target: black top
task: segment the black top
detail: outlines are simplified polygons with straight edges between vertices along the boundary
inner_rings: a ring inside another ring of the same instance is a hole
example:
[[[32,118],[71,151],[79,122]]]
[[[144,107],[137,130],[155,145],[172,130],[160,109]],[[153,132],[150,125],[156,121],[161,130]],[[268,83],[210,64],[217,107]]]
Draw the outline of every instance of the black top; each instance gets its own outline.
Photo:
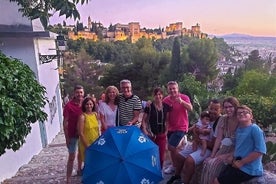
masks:
[[[147,113],[149,117],[149,121],[146,123],[150,123],[149,124],[148,128],[150,128],[150,131],[154,134],[160,134],[165,132],[165,126],[166,126],[165,122],[167,114],[167,113],[171,111],[171,107],[168,105],[164,103],[161,104],[163,104],[163,108],[160,110],[156,109],[153,102],[150,106],[145,108],[144,113]]]

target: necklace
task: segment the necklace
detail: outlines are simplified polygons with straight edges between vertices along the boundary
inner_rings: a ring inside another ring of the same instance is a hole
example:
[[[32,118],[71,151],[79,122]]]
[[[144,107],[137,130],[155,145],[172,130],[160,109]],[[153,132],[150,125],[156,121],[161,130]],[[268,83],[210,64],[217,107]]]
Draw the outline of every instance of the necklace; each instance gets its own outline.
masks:
[[[164,116],[163,107],[162,102],[160,106],[160,103],[158,106],[155,102],[156,119],[157,118],[156,120],[157,122],[156,121],[157,125],[162,125],[163,124]],[[161,110],[161,121],[159,121],[159,113]]]

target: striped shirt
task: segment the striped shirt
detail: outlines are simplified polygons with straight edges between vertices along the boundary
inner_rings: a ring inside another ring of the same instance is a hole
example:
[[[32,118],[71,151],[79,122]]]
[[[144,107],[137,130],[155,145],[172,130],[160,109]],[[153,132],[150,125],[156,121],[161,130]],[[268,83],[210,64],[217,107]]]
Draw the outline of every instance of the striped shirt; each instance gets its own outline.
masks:
[[[134,118],[134,114],[133,111],[139,111],[142,109],[142,105],[140,100],[138,96],[134,95],[130,96],[132,97],[126,98],[122,95],[124,94],[119,94],[119,121],[120,125],[124,126],[125,125]]]

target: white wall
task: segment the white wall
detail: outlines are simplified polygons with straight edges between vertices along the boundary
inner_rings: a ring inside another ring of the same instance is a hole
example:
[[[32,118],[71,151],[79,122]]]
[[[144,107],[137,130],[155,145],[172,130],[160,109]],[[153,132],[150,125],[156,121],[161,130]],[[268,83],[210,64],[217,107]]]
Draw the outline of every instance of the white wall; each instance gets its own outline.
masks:
[[[46,127],[48,142],[52,142],[51,141],[60,130],[60,122],[61,124],[59,117],[59,106],[60,104],[57,103],[62,101],[56,98],[61,98],[59,94],[60,94],[59,84],[58,63],[57,65],[58,59],[58,58],[51,61],[53,62],[43,64],[39,64],[38,69],[38,77],[41,84],[47,88],[47,95],[46,95],[49,101],[49,103],[47,103],[45,107],[45,111],[48,115],[48,119],[45,123]],[[45,39],[41,38],[39,39],[35,39],[36,51],[40,53],[45,55],[46,54],[52,55],[56,54],[55,46],[55,42],[52,37],[52,39]]]
[[[56,54],[55,45],[55,38],[53,34],[50,38],[27,38],[23,37],[11,38],[7,38],[1,37],[0,49],[5,55],[20,59],[21,61],[29,66],[35,74],[37,79],[46,89],[47,94],[46,95],[49,100],[44,109],[44,110],[48,115],[48,119],[44,123],[49,144],[60,130],[60,124],[62,120],[61,116],[62,114],[62,104],[59,86],[59,76],[57,68],[57,60],[46,64],[40,64],[39,59],[39,53],[44,54]],[[28,163],[32,157],[40,152],[42,148],[41,135],[39,124],[37,121],[32,127],[31,133],[26,137],[26,142],[18,151],[14,152],[11,150],[7,150],[5,154],[0,156],[0,183],[5,179],[13,176],[21,166]],[[15,3],[11,3],[7,0],[0,0],[0,10],[1,14],[0,19],[0,24],[5,25],[16,25],[21,24],[31,26],[32,30],[39,31],[43,31],[43,28],[38,20],[30,22],[26,17],[22,18],[21,13],[18,12],[18,7]]]
[[[22,61],[30,67],[37,77],[38,75],[38,68],[35,53],[33,38],[0,38],[1,42],[0,49],[4,54],[8,56],[13,56],[11,57],[16,58]]]
[[[42,147],[40,137],[40,132],[39,125],[40,124],[36,123],[31,125],[33,126],[32,127],[31,134],[28,135],[26,139],[26,143],[17,151],[15,152],[11,150],[6,150],[6,153],[0,156],[0,182],[7,178],[9,178],[15,175],[18,169],[23,165],[29,162],[33,156],[37,154],[41,151]]]
[[[1,13],[0,20],[0,24],[7,25],[17,25],[21,24],[23,25],[27,25],[31,26],[31,22],[25,17],[22,17],[22,13],[20,12],[18,12],[18,7],[16,3],[15,2],[11,2],[8,0],[0,0],[0,5]]]

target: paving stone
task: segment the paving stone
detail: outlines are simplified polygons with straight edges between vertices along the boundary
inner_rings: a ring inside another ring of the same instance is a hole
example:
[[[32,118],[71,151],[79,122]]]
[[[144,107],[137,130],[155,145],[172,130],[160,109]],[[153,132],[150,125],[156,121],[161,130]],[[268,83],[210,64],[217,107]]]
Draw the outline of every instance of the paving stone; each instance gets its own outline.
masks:
[[[34,155],[28,164],[21,166],[17,173],[12,178],[4,180],[2,184],[66,184],[66,167],[68,154],[65,142],[64,133],[60,132],[54,139],[46,148],[42,149],[38,155]],[[81,177],[77,176],[72,176],[72,184],[81,184]],[[164,184],[168,179],[172,175],[165,175],[164,180],[159,183]],[[75,170],[77,167],[76,160],[74,166]]]

